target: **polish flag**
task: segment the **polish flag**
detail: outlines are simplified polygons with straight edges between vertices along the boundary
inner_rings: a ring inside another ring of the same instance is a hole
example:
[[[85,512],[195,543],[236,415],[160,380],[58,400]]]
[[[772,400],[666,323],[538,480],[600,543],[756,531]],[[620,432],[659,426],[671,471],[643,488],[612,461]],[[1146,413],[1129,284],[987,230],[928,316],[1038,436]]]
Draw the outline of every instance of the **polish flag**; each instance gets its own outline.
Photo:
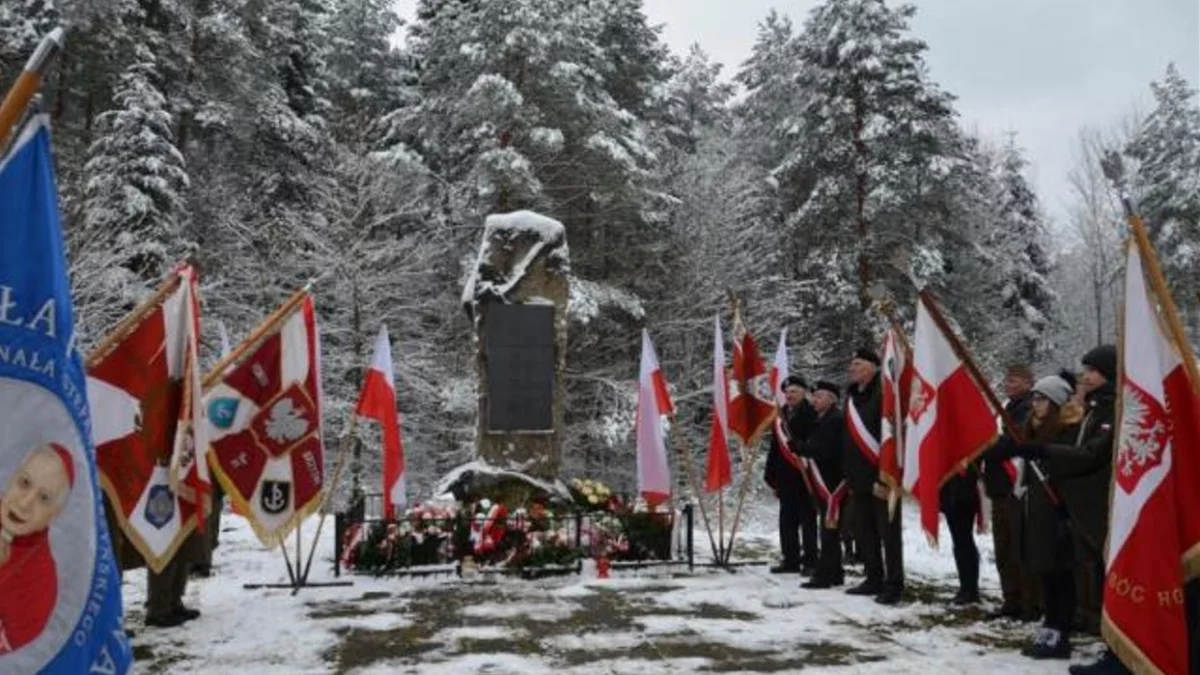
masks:
[[[729,389],[725,366],[725,357],[719,315],[715,319],[713,363],[713,400],[714,406],[707,463],[705,490],[712,493],[732,483],[732,471],[728,445],[729,423]]]
[[[670,474],[661,416],[674,414],[674,408],[649,333],[643,329],[642,350],[639,378],[637,414],[636,420],[637,464],[639,491],[651,506],[667,501],[671,493]]]
[[[782,381],[790,374],[790,366],[787,345],[787,329],[785,326],[781,333],[769,379],[771,388],[774,393],[778,406],[786,405],[786,397],[781,388]]]
[[[383,436],[383,483],[385,518],[394,519],[398,511],[406,505],[405,465],[396,400],[391,351],[386,325],[380,327],[376,340],[371,366],[366,375],[356,411],[357,415],[377,421],[381,425]]]
[[[1166,335],[1145,284],[1143,262],[1134,242],[1129,242],[1126,274],[1120,400],[1110,511],[1110,529],[1107,543],[1102,632],[1107,642],[1126,665],[1138,673],[1188,673],[1188,640],[1183,591],[1184,569],[1194,576],[1200,548],[1200,496],[1195,488],[1200,482],[1200,402],[1175,343]]]
[[[908,394],[911,390],[912,376],[912,359],[906,348],[905,342],[894,328],[886,334],[883,350],[881,383],[883,396],[881,408],[880,479],[894,489],[902,484],[903,456],[900,446],[903,442],[903,423],[908,407]]]
[[[913,370],[903,468],[903,486],[920,501],[922,525],[931,542],[936,546],[939,521],[939,488],[993,442],[997,436],[994,411],[930,313],[924,297],[918,305],[913,354]]]
[[[732,365],[732,384],[728,406],[728,430],[741,440],[744,453],[749,455],[757,444],[763,433],[768,429],[778,413],[775,394],[771,391],[770,374],[765,367],[755,340],[739,319],[735,319],[735,335]]]

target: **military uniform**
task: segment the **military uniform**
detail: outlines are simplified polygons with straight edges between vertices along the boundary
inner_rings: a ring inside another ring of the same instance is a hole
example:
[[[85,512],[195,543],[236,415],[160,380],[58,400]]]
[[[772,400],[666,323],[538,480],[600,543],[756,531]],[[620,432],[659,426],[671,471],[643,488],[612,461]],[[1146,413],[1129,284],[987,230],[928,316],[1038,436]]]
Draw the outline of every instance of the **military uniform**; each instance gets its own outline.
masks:
[[[764,480],[775,492],[779,500],[779,533],[782,558],[781,565],[772,571],[778,572],[796,572],[804,568],[814,568],[818,559],[817,514],[812,497],[800,472],[785,458],[778,437],[772,433],[764,475]],[[795,445],[807,437],[816,417],[815,412],[806,400],[794,408],[782,407],[780,413],[785,419],[793,447],[787,450],[795,452]]]

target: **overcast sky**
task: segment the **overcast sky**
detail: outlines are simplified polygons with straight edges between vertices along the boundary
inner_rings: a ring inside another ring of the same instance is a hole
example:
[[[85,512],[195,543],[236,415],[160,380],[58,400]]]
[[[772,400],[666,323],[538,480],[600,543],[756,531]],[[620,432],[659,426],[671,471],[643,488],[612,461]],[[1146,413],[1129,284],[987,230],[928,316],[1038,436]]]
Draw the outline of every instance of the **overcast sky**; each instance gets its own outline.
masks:
[[[1066,202],[1066,175],[1071,165],[1071,146],[1080,128],[1087,126],[1109,128],[1119,123],[1135,108],[1150,108],[1149,82],[1162,77],[1169,62],[1174,61],[1193,86],[1200,80],[1200,0],[914,0],[918,10],[912,28],[929,46],[926,56],[933,79],[958,98],[956,106],[966,127],[998,141],[1012,131],[1033,165],[1029,171],[1042,202],[1053,217],[1060,218]],[[773,8],[790,16],[798,29],[817,0],[645,0],[646,11],[653,24],[663,24],[663,38],[679,54],[695,41],[731,76],[750,53],[760,20]],[[401,0],[399,6],[406,19],[412,17],[413,0]]]

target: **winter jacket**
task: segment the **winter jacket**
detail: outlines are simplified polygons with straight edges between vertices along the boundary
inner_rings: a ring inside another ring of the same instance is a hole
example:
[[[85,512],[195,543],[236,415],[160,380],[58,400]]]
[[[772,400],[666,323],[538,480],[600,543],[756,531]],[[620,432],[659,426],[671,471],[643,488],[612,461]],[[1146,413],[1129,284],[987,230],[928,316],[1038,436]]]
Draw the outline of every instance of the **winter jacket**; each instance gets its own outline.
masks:
[[[764,474],[764,480],[774,490],[791,487],[804,491],[803,477],[781,454],[777,437],[772,430],[770,434],[769,449]],[[793,443],[792,450],[810,434],[816,422],[816,413],[810,403],[804,401],[793,410],[786,407],[780,408],[780,415],[784,416]]]
[[[1019,543],[1022,563],[1034,574],[1052,574],[1070,569],[1074,558],[1072,531],[1065,509],[1054,504],[1031,467],[1026,465],[1021,478],[1022,492],[1019,517],[1013,520],[1016,530],[1014,536]],[[1069,403],[1059,410],[1057,421],[1035,429],[1031,419],[1021,426],[1028,442],[1052,445],[1072,445],[1078,437],[1083,415],[1082,409],[1077,404]],[[1062,494],[1062,479],[1046,468],[1048,463],[1034,460],[1057,495]]]
[[[880,439],[881,429],[881,415],[882,393],[881,376],[878,372],[873,380],[864,387],[853,383],[849,388],[847,394],[848,400],[844,414],[848,428],[850,421],[849,400],[853,402],[865,427],[876,440]],[[852,435],[848,430],[843,436],[843,466],[850,489],[859,494],[871,494],[878,480],[879,468],[877,463],[872,463],[859,448]]]
[[[814,429],[805,440],[796,446],[797,454],[810,459],[815,463],[828,490],[833,491],[843,479],[843,445],[846,432],[843,412],[836,407],[832,407],[818,418]]]
[[[982,463],[983,471],[983,480],[986,493],[989,499],[996,500],[1013,495],[1013,485],[1005,470],[1003,461],[996,459],[993,451],[1004,445],[997,443],[990,452],[984,454]],[[1009,400],[1005,405],[1005,409],[1016,425],[1024,425],[1031,412],[1031,394],[1027,393],[1022,396]]]
[[[1074,527],[1077,551],[1094,558],[1101,557],[1107,533],[1113,447],[1115,390],[1111,382],[1088,394],[1084,419],[1073,443],[1057,443],[1047,445],[1046,469],[1061,487],[1060,492]]]

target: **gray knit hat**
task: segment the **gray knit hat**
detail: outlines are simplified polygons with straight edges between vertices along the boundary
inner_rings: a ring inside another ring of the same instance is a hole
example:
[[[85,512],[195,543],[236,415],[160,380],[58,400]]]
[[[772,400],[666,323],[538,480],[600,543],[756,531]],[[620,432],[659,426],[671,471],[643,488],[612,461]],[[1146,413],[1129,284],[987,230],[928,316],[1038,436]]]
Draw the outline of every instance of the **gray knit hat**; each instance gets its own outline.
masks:
[[[1070,397],[1072,393],[1072,387],[1062,378],[1056,375],[1052,375],[1039,379],[1036,383],[1033,388],[1034,393],[1040,394],[1048,399],[1056,405],[1061,407]]]

